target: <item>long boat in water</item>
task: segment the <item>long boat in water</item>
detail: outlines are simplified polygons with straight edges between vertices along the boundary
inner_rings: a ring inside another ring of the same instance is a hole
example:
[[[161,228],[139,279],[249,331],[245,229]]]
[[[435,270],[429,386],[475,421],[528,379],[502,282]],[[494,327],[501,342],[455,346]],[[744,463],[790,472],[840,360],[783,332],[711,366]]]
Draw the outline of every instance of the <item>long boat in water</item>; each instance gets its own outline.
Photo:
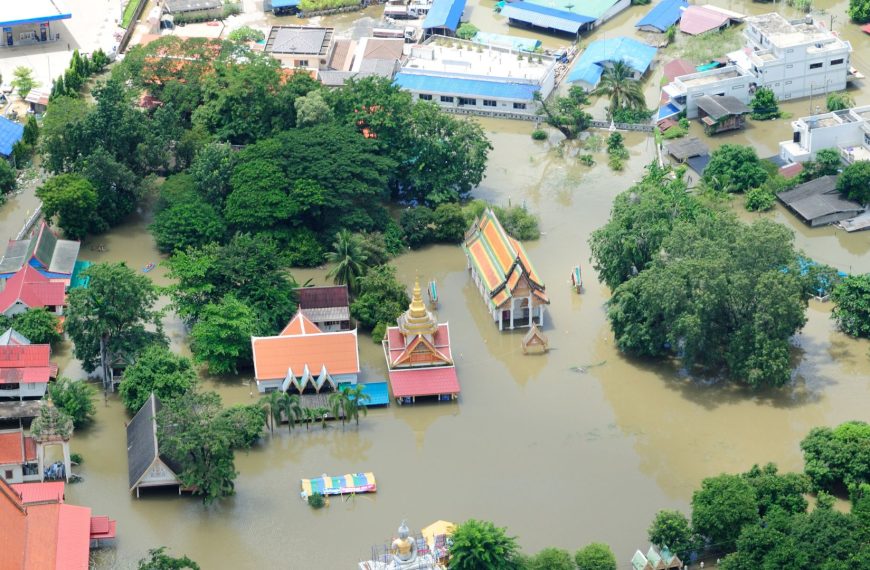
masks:
[[[377,490],[375,477],[373,473],[368,472],[366,473],[360,473],[348,474],[334,477],[323,474],[321,477],[301,480],[302,491],[301,495],[304,500],[315,493],[323,495],[339,495],[374,492]]]

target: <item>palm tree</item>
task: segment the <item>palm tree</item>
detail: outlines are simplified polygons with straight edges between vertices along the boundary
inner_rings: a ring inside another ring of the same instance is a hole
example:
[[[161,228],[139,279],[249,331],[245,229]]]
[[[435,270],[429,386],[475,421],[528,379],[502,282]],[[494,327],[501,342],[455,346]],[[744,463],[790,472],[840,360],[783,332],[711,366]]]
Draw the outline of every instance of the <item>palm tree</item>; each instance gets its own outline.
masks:
[[[351,292],[357,292],[357,279],[364,274],[367,268],[365,264],[367,260],[367,255],[361,247],[358,239],[345,229],[336,234],[336,240],[333,244],[334,250],[327,253],[326,260],[334,265],[327,275],[327,278],[332,278],[335,284],[339,285],[346,284]]]
[[[331,394],[328,399],[330,411],[336,419],[340,418],[341,420],[343,430],[348,416],[346,412],[348,405],[348,400],[345,391],[341,389]]]
[[[639,109],[645,108],[645,99],[639,82],[633,78],[633,72],[629,65],[623,61],[618,61],[605,68],[601,76],[599,84],[591,93],[597,96],[607,96],[611,102],[608,108],[608,116],[612,117],[613,113],[620,108]]]
[[[361,411],[365,417],[367,414],[367,407],[366,403],[371,399],[369,395],[364,393],[362,385],[357,384],[353,386],[347,387],[343,390],[346,395],[346,400],[347,404],[345,410],[348,420],[352,418],[355,419],[357,427],[359,426],[359,415]]]
[[[279,402],[279,412],[286,416],[288,420],[288,431],[292,431],[294,425],[297,420],[301,418],[303,414],[299,396],[295,394],[289,394],[286,392],[282,392]]]
[[[282,392],[274,391],[262,396],[259,400],[259,404],[267,413],[270,420],[269,425],[270,429],[270,433],[273,433],[275,421],[281,422],[281,401],[283,396]]]

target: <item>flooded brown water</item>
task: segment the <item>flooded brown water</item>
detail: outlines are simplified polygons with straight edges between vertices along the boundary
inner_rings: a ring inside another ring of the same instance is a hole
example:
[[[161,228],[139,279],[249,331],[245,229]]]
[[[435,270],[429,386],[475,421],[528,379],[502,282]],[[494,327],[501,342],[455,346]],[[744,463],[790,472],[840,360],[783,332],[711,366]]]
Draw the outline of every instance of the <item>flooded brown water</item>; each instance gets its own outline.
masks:
[[[693,489],[708,475],[747,469],[752,463],[774,461],[787,470],[801,469],[799,442],[811,427],[867,417],[870,377],[867,342],[850,340],[833,329],[829,304],[811,303],[807,327],[795,340],[795,382],[782,390],[758,394],[727,386],[697,384],[670,365],[627,360],[615,351],[603,307],[610,293],[596,281],[589,263],[588,233],[606,222],[614,196],[639,178],[653,155],[652,141],[639,135],[626,136],[632,157],[623,173],[610,172],[601,153],[596,167],[586,168],[546,144],[530,141],[531,124],[483,120],[495,146],[485,180],[474,195],[501,204],[524,203],[541,218],[542,238],[526,246],[552,298],[545,329],[552,348],[547,355],[522,355],[519,332],[498,334],[468,276],[460,248],[435,245],[395,259],[401,280],[410,286],[415,272],[438,282],[442,299],[438,317],[450,322],[462,393],[459,403],[371,410],[358,429],[279,430],[249,452],[237,454],[236,496],[206,509],[196,498],[150,492],[138,500],[128,492],[124,410],[114,395],[99,403],[96,424],[75,434],[72,448],[86,459],[80,470],[86,481],[68,488],[67,499],[118,519],[118,546],[97,556],[101,568],[128,568],[151,547],[166,545],[197,560],[204,568],[348,568],[367,556],[371,545],[385,541],[403,517],[417,529],[437,519],[485,518],[507,527],[528,552],[553,545],[573,550],[593,540],[611,543],[622,565],[646,540],[645,528],[659,508],[686,508]],[[848,235],[828,228],[810,230],[779,209],[768,215],[794,229],[798,245],[813,257],[847,271],[870,272],[870,233]],[[376,473],[380,492],[332,504],[314,512],[298,499],[299,478],[364,470]],[[143,219],[137,219],[98,239],[108,251],[97,252],[84,245],[82,256],[95,261],[124,261],[138,269],[160,259]],[[763,156],[777,153],[777,142],[791,136],[787,120],[780,120],[712,141],[754,144]],[[206,388],[218,390],[226,403],[255,401],[248,375],[229,379],[202,378]],[[361,336],[362,381],[382,380],[386,371],[380,346]],[[24,211],[36,204],[24,194],[0,209],[0,228],[14,235]],[[629,33],[642,10],[632,9],[604,27],[607,33]],[[489,12],[490,0],[481,0],[474,19],[482,29],[505,32]],[[170,315],[166,325],[175,349],[187,353],[183,326]],[[65,374],[79,378],[84,375],[66,347],[56,354]],[[567,282],[570,268],[582,263],[586,290],[576,295]],[[771,5],[716,1],[731,10],[765,12]],[[296,270],[296,279],[323,282],[324,270]],[[168,284],[164,266],[147,274],[159,285]],[[843,28],[845,3],[837,3],[835,28]],[[849,28],[856,51],[870,45]],[[797,116],[805,114],[806,102],[785,106]],[[860,61],[867,51],[853,57],[862,72],[870,72]]]

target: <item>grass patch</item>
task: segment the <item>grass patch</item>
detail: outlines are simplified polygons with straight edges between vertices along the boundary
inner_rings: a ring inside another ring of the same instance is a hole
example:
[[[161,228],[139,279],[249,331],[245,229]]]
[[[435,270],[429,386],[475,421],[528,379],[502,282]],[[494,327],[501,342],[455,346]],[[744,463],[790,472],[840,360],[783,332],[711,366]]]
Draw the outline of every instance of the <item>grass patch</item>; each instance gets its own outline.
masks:
[[[129,0],[126,6],[122,17],[121,26],[122,28],[127,29],[131,23],[133,19],[136,9],[138,6],[140,1],[145,1],[143,0]]]
[[[680,57],[699,64],[706,63],[727,53],[739,49],[743,44],[742,37],[737,27],[732,26],[721,32],[710,32],[695,36],[680,36],[676,42],[667,47],[665,51],[672,57]]]

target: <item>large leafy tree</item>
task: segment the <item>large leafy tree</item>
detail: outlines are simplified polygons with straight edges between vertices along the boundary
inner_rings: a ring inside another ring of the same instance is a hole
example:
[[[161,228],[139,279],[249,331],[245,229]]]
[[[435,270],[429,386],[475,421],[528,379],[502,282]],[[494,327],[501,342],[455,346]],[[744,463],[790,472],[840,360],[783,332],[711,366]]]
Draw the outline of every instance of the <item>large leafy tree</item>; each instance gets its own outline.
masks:
[[[231,446],[236,449],[248,449],[261,437],[266,420],[266,412],[262,407],[256,404],[238,404],[221,411],[222,418],[228,422],[230,431],[234,436]]]
[[[718,549],[726,551],[733,550],[741,530],[744,526],[756,523],[759,519],[755,490],[746,479],[738,475],[723,474],[718,476],[704,479],[701,488],[694,493],[692,499],[692,523],[695,530],[704,538]]]
[[[574,559],[568,551],[561,549],[552,547],[548,547],[531,556],[525,566],[525,570],[576,570]]]
[[[326,257],[327,262],[333,265],[326,277],[332,280],[336,285],[347,285],[350,292],[355,294],[359,289],[359,280],[367,271],[367,255],[360,242],[359,237],[345,230],[336,234],[332,252],[327,252]]]
[[[845,488],[854,493],[858,490],[861,484],[870,483],[870,425],[860,421],[850,421],[839,425],[835,428],[823,427],[814,428],[801,442],[805,465],[805,472],[816,489],[835,491]]]
[[[235,165],[237,153],[233,151],[229,144],[215,143],[209,143],[199,149],[187,172],[192,177],[195,188],[205,201],[216,208],[221,209],[225,200],[231,189],[231,179]]]
[[[849,4],[848,13],[849,16],[852,21],[858,23],[864,23],[870,21],[870,0],[850,0]]]
[[[85,237],[94,225],[93,220],[98,202],[97,193],[90,181],[78,174],[62,174],[51,178],[36,191],[36,196],[42,200],[43,212],[47,219],[56,221],[57,225],[62,228],[66,236],[74,240],[79,240]]]
[[[284,172],[276,162],[263,159],[255,159],[243,162],[236,167],[232,177],[233,190],[228,196],[224,212],[225,220],[235,228],[244,231],[255,231],[273,226],[288,219],[291,215],[288,194],[289,190]]]
[[[750,106],[752,110],[751,117],[756,120],[769,120],[778,118],[781,114],[775,94],[772,89],[766,87],[762,87],[757,89],[750,102]]]
[[[870,337],[870,274],[863,274],[859,275],[851,275],[844,278],[835,286],[831,295],[834,305],[832,316],[840,329],[847,334],[857,337]]]
[[[822,149],[816,155],[815,160],[803,162],[803,169],[800,174],[800,181],[804,182],[828,175],[836,175],[841,165],[841,159],[838,149]]]
[[[696,547],[696,539],[688,519],[682,512],[674,510],[660,510],[656,515],[648,530],[649,542],[661,548],[667,547],[672,552],[684,559],[688,559],[690,554]]]
[[[575,560],[578,570],[617,570],[616,558],[608,545],[603,543],[591,543],[578,551],[575,555]]]
[[[108,151],[102,147],[98,147],[89,154],[78,161],[75,168],[93,184],[97,193],[98,203],[95,209],[94,231],[104,231],[122,222],[135,211],[142,193],[142,187],[136,174],[126,165],[117,159]]]
[[[449,569],[454,570],[513,570],[519,568],[519,549],[515,538],[507,535],[504,528],[496,527],[492,522],[469,519],[456,527],[452,538],[453,542],[450,548]]]
[[[539,104],[538,114],[543,116],[546,123],[559,131],[569,140],[574,139],[582,132],[587,129],[593,117],[583,110],[583,106],[588,105],[588,93],[582,88],[578,86],[570,87],[566,96],[554,96],[545,101],[541,96],[539,91],[534,94],[534,98]]]
[[[14,168],[10,165],[8,161],[4,160],[0,162],[0,194],[6,194],[13,191],[17,186],[17,174]]]
[[[134,413],[146,402],[152,392],[165,403],[186,394],[196,385],[197,375],[188,358],[172,353],[168,348],[158,345],[152,345],[143,351],[134,364],[126,369],[119,389],[122,402],[128,410]]]
[[[161,199],[150,228],[160,251],[169,253],[193,247],[199,247],[210,243],[223,241],[226,234],[226,226],[219,212],[203,197],[195,191],[191,177],[185,174],[169,177],[161,188]],[[181,184],[171,182],[181,180]]]
[[[852,163],[845,168],[837,181],[837,189],[851,200],[864,204],[870,203],[870,162],[861,160]]]
[[[239,442],[230,415],[223,412],[219,395],[213,392],[203,392],[191,391],[183,396],[164,403],[157,416],[157,436],[161,446],[161,452],[181,465],[182,471],[178,474],[183,486],[194,489],[195,494],[201,495],[205,504],[209,504],[221,498],[234,494],[234,481],[237,475],[235,468],[233,446]]]
[[[775,464],[769,463],[763,467],[755,465],[743,476],[754,488],[758,505],[759,515],[763,517],[773,509],[779,509],[786,513],[793,514],[805,512],[808,505],[804,495],[810,491],[810,481],[805,475],[796,473],[779,474]]]
[[[608,117],[612,116],[618,109],[645,109],[645,101],[640,82],[634,78],[633,71],[629,64],[623,61],[616,61],[612,65],[605,67],[598,84],[591,94],[597,96],[603,96],[609,98]]]
[[[370,269],[359,281],[360,285],[359,293],[352,303],[350,308],[351,314],[363,328],[372,329],[380,323],[391,325],[408,307],[410,301],[404,286],[397,280],[395,266],[381,265]]]
[[[196,362],[205,363],[212,374],[236,374],[240,368],[251,366],[251,337],[257,334],[261,328],[256,313],[230,293],[223,297],[219,303],[206,305],[197,321],[191,329],[191,348]]]
[[[42,147],[45,154],[45,167],[52,172],[57,173],[69,171],[82,155],[87,155],[92,149],[93,142],[86,131],[84,125],[92,109],[84,99],[62,96],[51,100],[51,112],[46,114],[43,122]]]
[[[161,547],[154,549],[150,549],[147,557],[139,560],[137,570],[200,570],[200,566],[191,559],[185,556],[179,558],[170,556],[166,552],[166,547]]]
[[[150,343],[163,340],[162,313],[154,309],[158,291],[146,276],[138,274],[123,263],[113,264],[93,264],[83,274],[90,278],[89,287],[72,290],[68,296],[68,307],[65,330],[75,345],[74,355],[82,361],[83,366],[88,372],[98,369],[105,382],[108,378],[108,371],[112,358],[118,356],[133,356]]]
[[[62,335],[59,330],[59,321],[57,317],[46,309],[41,307],[36,307],[15,315],[12,326],[20,333],[34,344],[53,344],[62,340]]]
[[[75,428],[81,427],[92,421],[96,411],[94,400],[96,391],[91,385],[84,381],[74,381],[60,376],[56,381],[49,385],[49,395],[53,404],[72,418]]]
[[[756,153],[752,147],[732,144],[726,144],[711,153],[710,161],[704,171],[702,179],[705,185],[715,190],[732,193],[744,192],[748,190],[762,185],[767,179],[768,175]]]

